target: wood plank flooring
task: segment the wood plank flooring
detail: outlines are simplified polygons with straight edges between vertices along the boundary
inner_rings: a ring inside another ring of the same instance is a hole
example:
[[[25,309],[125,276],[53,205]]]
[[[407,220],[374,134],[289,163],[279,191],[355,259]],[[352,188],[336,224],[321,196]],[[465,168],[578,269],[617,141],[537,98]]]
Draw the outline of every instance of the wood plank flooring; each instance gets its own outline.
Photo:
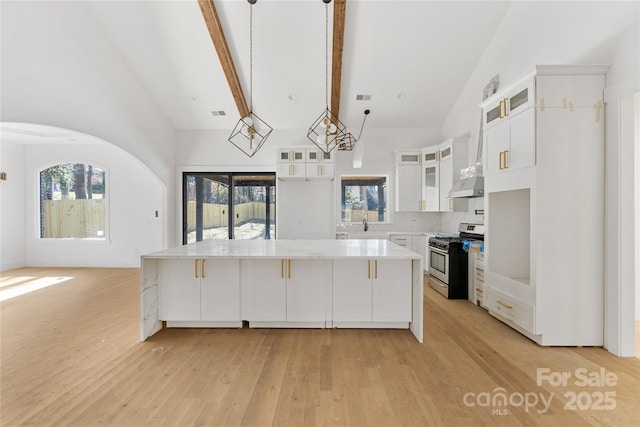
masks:
[[[98,425],[139,426],[556,426],[633,426],[640,420],[640,359],[618,358],[599,348],[545,348],[536,345],[467,301],[449,301],[425,286],[425,344],[419,344],[407,330],[165,329],[145,342],[139,342],[139,269],[66,268],[62,269],[25,268],[2,273],[2,283],[12,277],[69,277],[73,279],[1,302],[0,419],[1,426]],[[618,378],[615,385],[589,387],[575,384],[578,367],[595,376],[602,369]],[[550,373],[572,373],[566,385],[537,384],[537,368],[548,368]],[[534,394],[552,400],[547,411],[542,401],[526,409],[521,399],[533,399]],[[501,392],[510,399],[504,407],[492,400]],[[605,407],[604,392],[615,409],[589,409],[596,404]]]

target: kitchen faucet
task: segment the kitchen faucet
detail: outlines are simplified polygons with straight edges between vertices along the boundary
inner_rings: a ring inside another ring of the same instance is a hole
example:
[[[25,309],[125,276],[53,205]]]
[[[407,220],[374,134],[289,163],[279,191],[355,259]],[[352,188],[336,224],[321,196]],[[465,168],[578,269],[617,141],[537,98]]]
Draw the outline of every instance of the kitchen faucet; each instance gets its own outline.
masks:
[[[368,231],[369,226],[368,221],[368,212],[365,210],[362,211],[363,215],[363,221],[362,221],[364,226],[364,230],[365,232]]]

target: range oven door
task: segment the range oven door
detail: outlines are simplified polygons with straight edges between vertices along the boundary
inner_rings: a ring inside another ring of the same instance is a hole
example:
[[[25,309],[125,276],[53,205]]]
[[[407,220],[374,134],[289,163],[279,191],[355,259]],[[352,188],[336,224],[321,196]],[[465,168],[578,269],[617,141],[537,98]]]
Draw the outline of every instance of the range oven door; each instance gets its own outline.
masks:
[[[449,282],[449,256],[447,251],[442,250],[429,246],[428,256],[429,274],[442,282],[447,286]]]

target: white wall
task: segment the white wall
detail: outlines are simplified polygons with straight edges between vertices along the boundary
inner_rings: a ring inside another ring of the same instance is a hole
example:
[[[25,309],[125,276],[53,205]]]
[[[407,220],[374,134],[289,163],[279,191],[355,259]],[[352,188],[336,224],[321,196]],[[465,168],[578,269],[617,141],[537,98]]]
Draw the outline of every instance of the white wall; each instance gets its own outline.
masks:
[[[25,144],[24,149],[25,155],[24,170],[25,194],[24,207],[25,225],[21,236],[25,244],[25,266],[49,266],[138,267],[140,254],[164,249],[163,238],[167,226],[165,217],[166,189],[163,183],[144,165],[132,156],[116,146],[107,143],[83,144]],[[107,175],[106,189],[108,204],[108,240],[54,239],[39,239],[39,171],[60,162],[82,162],[104,167]],[[159,217],[154,216],[157,209]]]
[[[0,29],[0,48],[2,52],[0,83],[2,90],[2,108],[0,121],[44,124],[86,133],[110,142],[132,154],[151,169],[167,187],[169,200],[173,200],[173,159],[175,135],[173,126],[158,108],[145,89],[84,7],[75,2],[1,2],[2,22]],[[173,236],[170,232],[170,245]],[[168,223],[173,226],[173,219]]]
[[[484,87],[494,75],[499,74],[501,87],[515,80],[533,69],[534,65],[557,64],[600,63],[613,64],[607,84],[630,78],[638,62],[633,60],[637,52],[622,57],[616,52],[621,45],[638,46],[627,34],[630,27],[637,26],[639,2],[582,1],[568,2],[553,2],[517,1],[512,4],[444,123],[442,127],[442,135],[461,135],[478,129],[480,114],[478,105],[481,101]]]
[[[0,183],[0,272],[23,266],[25,259],[24,228],[24,211],[25,189],[24,173],[25,153],[23,144],[0,141],[0,171],[7,172],[7,180]]]
[[[473,131],[478,126],[480,111],[477,106],[481,101],[483,89],[493,75],[500,74],[501,87],[526,73],[539,64],[585,64],[589,63],[612,64],[607,77],[605,96],[607,120],[606,131],[606,169],[605,234],[606,238],[605,285],[606,299],[605,318],[605,347],[617,355],[627,354],[622,348],[622,341],[629,342],[632,338],[628,332],[622,337],[620,318],[629,316],[620,314],[618,303],[621,299],[621,287],[630,287],[633,293],[633,281],[622,282],[620,260],[621,242],[619,231],[620,227],[621,199],[632,196],[620,194],[620,169],[619,164],[621,152],[618,131],[618,105],[621,97],[637,90],[640,79],[639,66],[639,39],[638,22],[640,11],[640,2],[610,2],[606,1],[580,2],[514,2],[510,8],[443,125],[442,130],[443,135],[455,135]]]
[[[640,149],[636,148],[640,146],[640,91],[634,94],[634,135],[635,159],[634,171],[635,195],[635,278],[635,320],[640,322]],[[639,343],[636,342],[636,350]]]
[[[228,141],[229,131],[181,130],[177,132],[176,155],[177,172],[175,185],[178,190],[176,206],[176,216],[181,222],[181,196],[180,183],[182,171],[226,171],[251,171],[275,171],[276,147],[295,145],[312,145],[311,141],[306,137],[307,129],[289,130],[280,130],[276,129],[259,152],[250,159]],[[371,129],[365,128],[359,143],[367,144],[362,169],[352,169],[352,152],[336,152],[336,177],[341,174],[384,173],[390,176],[389,188],[393,191],[395,187],[395,149],[409,149],[439,143],[441,139],[439,129]],[[392,212],[392,224],[384,225],[371,224],[371,231],[440,231],[440,213],[400,213]],[[335,200],[326,203],[326,217],[337,217],[338,195],[334,193]],[[359,230],[359,226],[338,227],[340,231]],[[394,194],[390,193],[390,208],[393,209]],[[288,208],[285,204],[280,210]]]

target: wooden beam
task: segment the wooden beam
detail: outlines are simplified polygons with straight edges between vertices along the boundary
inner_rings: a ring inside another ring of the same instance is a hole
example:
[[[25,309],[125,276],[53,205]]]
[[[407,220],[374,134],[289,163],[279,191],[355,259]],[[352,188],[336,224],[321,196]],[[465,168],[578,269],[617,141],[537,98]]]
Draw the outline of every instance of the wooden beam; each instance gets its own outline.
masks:
[[[246,100],[226,40],[213,0],[198,0],[204,19],[221,64],[241,118],[245,117],[249,112]]]
[[[341,85],[342,63],[346,8],[346,0],[334,0],[333,35],[332,68],[331,91],[331,111],[335,117],[339,119]]]

